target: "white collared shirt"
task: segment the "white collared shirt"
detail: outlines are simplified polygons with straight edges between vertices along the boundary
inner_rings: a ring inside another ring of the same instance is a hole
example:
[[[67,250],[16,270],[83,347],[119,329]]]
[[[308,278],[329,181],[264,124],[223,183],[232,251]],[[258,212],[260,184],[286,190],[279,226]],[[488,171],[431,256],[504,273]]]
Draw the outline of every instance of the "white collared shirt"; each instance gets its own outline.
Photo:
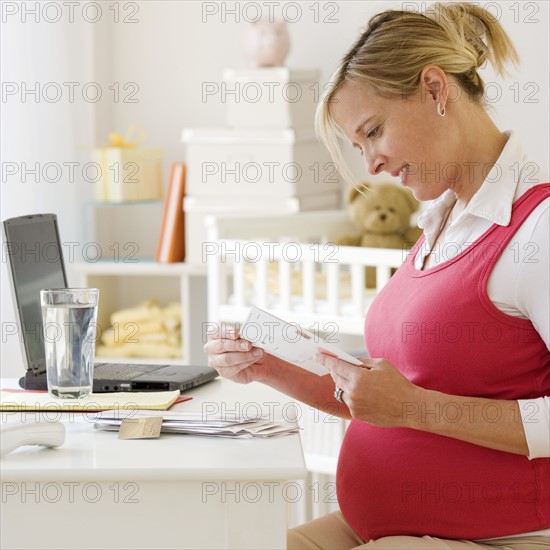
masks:
[[[546,199],[535,208],[518,230],[495,265],[488,281],[487,290],[489,298],[502,311],[513,316],[530,319],[549,350],[550,347],[550,199]],[[434,249],[431,260],[436,264],[450,260],[477,239],[494,223],[504,226],[510,224],[512,204],[533,185],[550,182],[547,172],[525,154],[518,136],[507,130],[509,138],[496,163],[488,173],[482,185],[463,210],[447,229],[441,243]],[[534,399],[518,399],[530,458],[550,457],[550,395]],[[452,190],[447,190],[418,217],[418,225],[422,228],[427,239],[415,258],[415,268],[421,269],[426,257],[438,236],[440,225],[455,202],[456,197]],[[522,534],[550,536],[550,529]]]

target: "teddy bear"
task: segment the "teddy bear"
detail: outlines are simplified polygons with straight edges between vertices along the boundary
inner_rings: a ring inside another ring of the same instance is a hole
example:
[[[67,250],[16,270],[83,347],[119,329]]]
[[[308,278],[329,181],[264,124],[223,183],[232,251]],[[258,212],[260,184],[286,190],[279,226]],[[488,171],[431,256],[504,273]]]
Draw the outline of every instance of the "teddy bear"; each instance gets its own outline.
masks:
[[[359,231],[353,235],[343,235],[335,240],[337,245],[401,249],[410,249],[423,232],[420,228],[410,226],[411,214],[418,210],[419,203],[408,189],[392,183],[386,183],[370,184],[363,182],[349,190],[347,198],[349,215],[351,220]],[[372,267],[366,267],[366,288],[376,288],[376,269]]]

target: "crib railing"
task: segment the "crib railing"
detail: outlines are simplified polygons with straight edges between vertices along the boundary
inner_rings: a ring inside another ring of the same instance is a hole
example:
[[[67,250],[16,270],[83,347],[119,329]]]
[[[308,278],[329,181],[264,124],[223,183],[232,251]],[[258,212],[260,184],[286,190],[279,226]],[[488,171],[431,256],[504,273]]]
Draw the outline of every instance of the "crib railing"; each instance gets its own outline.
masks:
[[[389,280],[392,270],[401,264],[405,255],[402,250],[359,247],[340,247],[329,241],[329,235],[349,230],[349,222],[344,211],[300,214],[287,217],[261,218],[213,218],[209,219],[209,242],[205,243],[205,258],[208,264],[208,312],[210,322],[242,322],[250,306],[254,305],[305,326],[313,323],[328,330],[336,326],[339,332],[347,334],[362,334],[365,311],[376,294]],[[365,292],[365,267],[376,268],[376,288]],[[328,229],[320,239],[311,236],[313,226]],[[268,281],[275,277],[277,284],[276,296],[270,294]],[[301,289],[299,300],[294,299],[293,287],[298,282]],[[342,282],[342,276],[346,277],[346,290]],[[251,289],[249,280],[251,275],[254,281]],[[320,290],[323,297],[322,301],[317,294]]]

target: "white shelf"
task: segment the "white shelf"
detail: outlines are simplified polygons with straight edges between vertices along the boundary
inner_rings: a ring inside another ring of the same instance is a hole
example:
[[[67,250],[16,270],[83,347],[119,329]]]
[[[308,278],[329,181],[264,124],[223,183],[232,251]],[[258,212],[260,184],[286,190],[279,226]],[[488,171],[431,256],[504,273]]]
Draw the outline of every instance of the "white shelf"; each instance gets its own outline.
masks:
[[[207,269],[205,264],[194,264],[184,263],[163,264],[152,261],[141,260],[134,262],[78,262],[71,265],[79,276],[81,286],[100,288],[100,305],[98,313],[98,325],[108,326],[111,313],[120,308],[131,307],[151,295],[151,289],[157,289],[162,296],[157,296],[160,301],[177,299],[181,302],[182,314],[182,335],[183,355],[178,358],[152,358],[97,357],[97,361],[127,363],[206,364],[206,357],[203,351],[203,326],[207,319],[206,282]]]
[[[144,200],[122,201],[105,201],[93,200],[85,202],[85,206],[90,206],[94,208],[101,208],[132,207],[138,207],[144,205],[155,205],[159,204],[163,205],[164,203],[163,199],[142,199]]]

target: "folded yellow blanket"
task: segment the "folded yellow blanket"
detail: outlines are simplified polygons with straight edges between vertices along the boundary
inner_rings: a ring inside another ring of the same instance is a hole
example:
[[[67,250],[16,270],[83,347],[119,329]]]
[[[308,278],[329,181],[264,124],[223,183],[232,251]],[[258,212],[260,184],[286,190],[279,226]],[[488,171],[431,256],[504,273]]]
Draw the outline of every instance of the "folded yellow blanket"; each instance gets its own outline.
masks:
[[[163,308],[159,306],[157,300],[147,300],[134,307],[124,309],[114,312],[110,318],[112,326],[104,330],[101,336],[101,342],[96,349],[96,354],[100,356],[121,357],[141,357],[160,358],[181,357],[181,304],[174,302]]]
[[[169,304],[166,308],[161,308],[156,300],[147,300],[134,307],[120,310],[113,313],[110,319],[112,325],[118,324],[122,325],[129,322],[181,322],[181,305],[176,302]]]

